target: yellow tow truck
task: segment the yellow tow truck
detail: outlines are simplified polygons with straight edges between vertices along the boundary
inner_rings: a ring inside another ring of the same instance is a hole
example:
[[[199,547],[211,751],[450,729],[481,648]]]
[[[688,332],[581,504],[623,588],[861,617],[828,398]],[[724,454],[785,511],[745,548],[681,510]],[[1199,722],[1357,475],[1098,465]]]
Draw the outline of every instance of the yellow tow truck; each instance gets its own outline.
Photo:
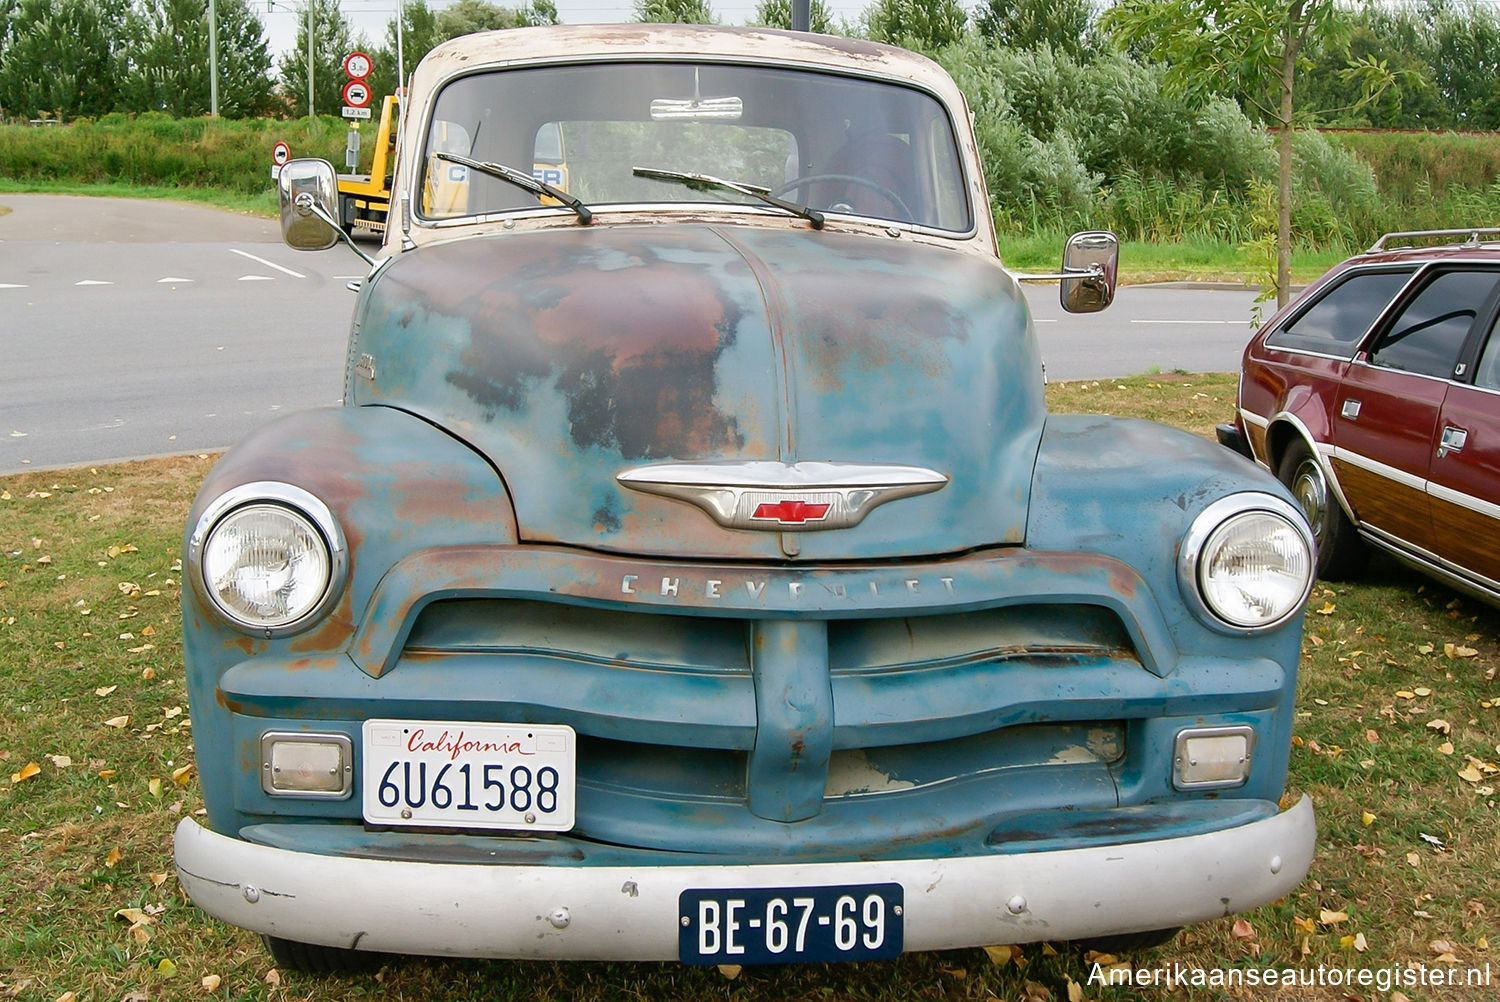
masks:
[[[391,182],[400,112],[399,97],[390,94],[383,99],[370,174],[342,174],[338,176],[339,219],[342,226],[351,236],[361,232],[381,237],[385,231],[390,202]]]
[[[351,237],[361,232],[383,238],[390,204],[391,184],[400,114],[400,98],[392,94],[383,99],[370,174],[338,174],[339,221]],[[539,179],[566,190],[568,181],[568,170],[561,126],[549,122],[538,133],[532,174]],[[467,198],[467,174],[463,167],[455,167],[429,178],[423,204],[427,211],[440,215],[461,215]],[[443,128],[454,133],[450,138],[453,152],[468,152],[472,141],[451,123],[440,123]]]

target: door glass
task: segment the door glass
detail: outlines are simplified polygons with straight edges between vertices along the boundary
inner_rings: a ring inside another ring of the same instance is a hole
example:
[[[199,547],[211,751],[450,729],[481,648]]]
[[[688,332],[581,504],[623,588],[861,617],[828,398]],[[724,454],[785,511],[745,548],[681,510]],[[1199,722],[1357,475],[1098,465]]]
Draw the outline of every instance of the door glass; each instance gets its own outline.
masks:
[[[1500,390],[1500,317],[1492,327],[1475,371],[1474,383],[1477,387]]]
[[[1315,303],[1267,338],[1267,346],[1329,354],[1346,359],[1352,357],[1358,345],[1381,312],[1398,294],[1412,274],[1412,269],[1393,271],[1363,272],[1352,275],[1327,292]]]
[[[1426,285],[1396,319],[1391,328],[1382,334],[1370,352],[1370,362],[1377,366],[1441,378],[1451,378],[1458,356],[1478,311],[1500,278],[1500,272],[1450,271],[1439,274]]]

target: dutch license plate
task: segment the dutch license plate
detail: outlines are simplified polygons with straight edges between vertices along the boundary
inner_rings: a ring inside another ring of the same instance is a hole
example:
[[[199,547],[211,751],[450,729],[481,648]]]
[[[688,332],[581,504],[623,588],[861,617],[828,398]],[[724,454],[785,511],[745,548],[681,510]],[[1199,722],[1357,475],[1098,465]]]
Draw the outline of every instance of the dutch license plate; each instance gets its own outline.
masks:
[[[550,832],[568,831],[574,826],[576,739],[573,729],[564,725],[376,719],[363,723],[362,809],[365,819],[375,825],[497,829]]]
[[[686,964],[762,964],[883,959],[903,952],[903,887],[898,883],[804,887],[716,889],[689,889],[679,895],[679,960]]]

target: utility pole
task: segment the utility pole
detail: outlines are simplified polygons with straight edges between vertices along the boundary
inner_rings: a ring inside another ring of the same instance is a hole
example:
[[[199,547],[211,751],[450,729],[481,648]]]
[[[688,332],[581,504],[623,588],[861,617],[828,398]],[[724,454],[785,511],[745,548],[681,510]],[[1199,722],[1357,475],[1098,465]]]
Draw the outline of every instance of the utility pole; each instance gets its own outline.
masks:
[[[795,31],[810,31],[810,0],[791,0],[791,29]]]
[[[210,74],[210,112],[212,117],[218,117],[219,113],[218,47],[216,6],[215,0],[208,0]]]
[[[307,65],[308,87],[308,117],[312,118],[315,114],[314,97],[314,51],[315,47],[314,34],[314,0],[307,0],[307,28],[308,42]]]

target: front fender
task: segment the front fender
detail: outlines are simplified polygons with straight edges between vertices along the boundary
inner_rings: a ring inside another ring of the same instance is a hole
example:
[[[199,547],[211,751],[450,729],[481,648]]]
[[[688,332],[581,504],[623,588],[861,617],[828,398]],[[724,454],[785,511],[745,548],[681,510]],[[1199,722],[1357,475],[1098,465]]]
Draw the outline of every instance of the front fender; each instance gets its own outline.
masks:
[[[198,761],[216,764],[235,761],[218,694],[218,679],[233,665],[259,656],[286,657],[312,672],[347,663],[347,648],[379,581],[396,561],[428,546],[516,542],[515,519],[504,482],[487,461],[444,432],[409,414],[386,407],[343,407],[298,412],[262,427],[225,455],[206,478],[190,510],[184,543],[190,537],[203,513],[227,491],[250,484],[279,481],[312,493],[330,509],[348,545],[347,580],[339,600],[317,621],[293,633],[271,637],[246,632],[227,623],[192,583],[191,568],[185,567],[183,597],[183,644]],[[204,780],[210,818],[228,809],[228,784]]]
[[[1151,589],[1180,648],[1186,652],[1230,656],[1245,650],[1245,641],[1210,628],[1191,611],[1179,591],[1176,563],[1182,540],[1197,515],[1211,503],[1235,493],[1258,492],[1274,495],[1295,506],[1287,490],[1265,470],[1249,460],[1202,437],[1150,422],[1101,416],[1055,415],[1048,418],[1035,470],[1026,545],[1043,550],[1079,549],[1115,557],[1134,568]],[[1277,661],[1294,670],[1300,637],[1300,617],[1262,635]]]

